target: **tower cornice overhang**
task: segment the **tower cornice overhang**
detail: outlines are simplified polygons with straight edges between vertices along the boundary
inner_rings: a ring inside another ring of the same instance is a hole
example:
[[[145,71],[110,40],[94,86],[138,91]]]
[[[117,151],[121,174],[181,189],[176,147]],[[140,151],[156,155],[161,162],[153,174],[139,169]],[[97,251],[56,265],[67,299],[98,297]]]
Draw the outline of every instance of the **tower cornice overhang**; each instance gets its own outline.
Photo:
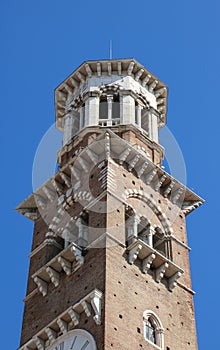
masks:
[[[83,149],[76,155],[61,169],[48,180],[38,189],[20,204],[16,209],[18,212],[35,221],[37,216],[36,214],[39,202],[46,206],[47,199],[46,195],[42,198],[42,192],[47,194],[50,198],[54,192],[59,191],[59,196],[63,195],[62,190],[63,186],[62,182],[64,177],[65,171],[71,173],[71,168],[80,157],[82,161],[90,148],[98,163],[101,158],[103,161],[103,155],[108,147],[108,157],[119,163],[121,166],[124,163],[129,164],[130,171],[134,171],[137,177],[142,177],[146,184],[160,191],[163,196],[175,204],[179,205],[184,214],[187,215],[203,203],[204,200],[182,184],[168,173],[151,161],[145,152],[135,147],[117,135],[110,129],[103,129],[103,132],[99,135],[95,141],[104,141],[99,144],[98,151],[95,146],[96,142],[92,143]],[[136,168],[134,168],[133,161],[135,157],[138,161]],[[86,192],[85,195],[88,203],[92,201]],[[73,199],[78,197],[77,191],[72,195],[75,196]],[[147,163],[146,169],[143,167]],[[180,205],[178,201],[181,197]],[[155,175],[158,180],[155,181]],[[79,194],[82,195],[82,189]],[[54,183],[56,187],[54,189]],[[126,157],[124,156],[126,152]]]

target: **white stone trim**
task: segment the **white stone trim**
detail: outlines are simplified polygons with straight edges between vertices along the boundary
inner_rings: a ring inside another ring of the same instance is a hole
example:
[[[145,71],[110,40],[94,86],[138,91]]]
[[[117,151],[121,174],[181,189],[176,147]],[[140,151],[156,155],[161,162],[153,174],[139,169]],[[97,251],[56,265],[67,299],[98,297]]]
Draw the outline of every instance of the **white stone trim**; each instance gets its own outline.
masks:
[[[48,245],[53,245],[60,249],[61,250],[63,249],[61,245],[58,243],[54,241],[53,242],[45,241],[43,242],[36,248],[31,252],[29,253],[28,257],[31,258],[36,254],[42,249],[46,247]]]
[[[28,294],[23,300],[23,302],[26,302],[27,301],[37,293],[38,293],[38,288],[36,287],[33,291]]]
[[[164,329],[162,323],[159,318],[154,312],[150,310],[146,310],[143,314],[143,320],[144,332],[144,336],[146,341],[153,346],[158,349],[164,350]],[[146,332],[145,330],[147,323],[150,319],[151,322],[155,327],[156,344],[152,343],[149,339],[146,338]]]
[[[52,328],[49,327],[45,329],[45,331],[48,337],[49,341],[51,344],[56,340],[57,336],[57,332],[52,329]]]
[[[56,288],[59,284],[60,278],[60,274],[62,270],[68,275],[73,272],[79,269],[81,265],[82,265],[84,261],[84,257],[82,255],[82,249],[72,242],[68,247],[64,249],[39,270],[32,275],[32,277],[37,285],[39,290],[44,297],[47,293],[47,289],[48,283],[52,282]]]
[[[83,298],[77,303],[71,306],[58,316],[51,322],[42,329],[36,334],[28,342],[21,346],[18,350],[25,350],[29,349],[36,350],[44,350],[49,348],[52,344],[55,346],[57,340],[62,338],[57,338],[58,333],[55,330],[58,324],[61,333],[66,336],[73,332],[72,328],[74,328],[79,324],[82,312],[86,312],[87,317],[92,317],[97,325],[101,325],[101,318],[102,302],[103,294],[99,289],[95,289]]]
[[[165,278],[167,282],[167,288],[171,291],[178,285],[177,280],[185,271],[182,269],[172,261],[167,258],[162,254],[158,251],[140,239],[135,240],[127,249],[128,257],[128,264],[134,264],[137,259],[141,260],[142,264],[142,272],[146,274],[151,267],[155,277],[155,281],[159,283]]]
[[[168,220],[167,216],[163,213],[162,212],[161,208],[158,205],[155,200],[150,197],[149,193],[146,192],[141,190],[131,189],[126,189],[123,196],[125,200],[131,198],[139,198],[145,202],[153,211],[160,221],[163,227],[165,232],[168,234],[172,234],[172,229]]]
[[[186,215],[203,203],[203,200],[176,180],[170,175],[154,164],[145,153],[113,133],[109,128],[108,130],[109,137],[108,142],[111,146],[110,150],[110,154],[114,159],[118,158],[118,162],[121,166],[125,162],[129,164],[129,159],[134,159],[136,155],[140,156],[138,163],[139,178],[140,177],[157,191],[161,190],[161,194],[176,205],[180,206],[178,198],[179,196],[183,196],[183,203],[181,208]],[[61,169],[35,192],[16,208],[20,213],[28,217],[30,210],[35,210],[39,204],[40,209],[45,209],[48,201],[50,201],[48,197],[42,195],[46,191],[49,195],[51,200],[56,193],[52,190],[54,186],[53,182],[60,179],[60,171],[69,173],[69,168],[74,179],[72,186],[73,185],[75,192],[81,186],[80,179],[79,168],[83,169],[83,167],[88,170],[89,163],[82,158],[84,153],[86,154],[86,159],[88,159],[87,149],[91,149],[95,154],[97,156],[99,156],[92,145],[88,145],[85,149],[82,150],[73,157],[70,162]],[[150,146],[162,152],[162,148],[155,143]],[[59,194],[58,204],[65,200],[65,196]],[[97,141],[101,140],[105,137],[105,133],[102,133],[97,139]],[[89,132],[97,130],[96,128],[88,128],[87,132]],[[149,162],[149,166],[143,170],[144,164]],[[158,179],[151,178],[154,173],[157,174]],[[78,138],[80,140],[85,133],[81,132]],[[30,217],[32,220],[36,220],[35,216]],[[132,123],[129,128],[133,130]],[[152,174],[148,173],[151,168]],[[113,137],[114,142],[110,142]],[[91,159],[92,164],[94,159]],[[184,194],[181,193],[183,189]],[[87,199],[91,201],[93,199]],[[139,136],[141,139],[141,134]],[[45,188],[43,193],[44,186]]]
[[[177,281],[181,276],[182,274],[179,270],[178,272],[168,279],[168,288],[170,291],[174,291],[173,290],[177,285]]]
[[[140,244],[137,245],[129,251],[129,255],[128,260],[129,264],[133,264],[134,262],[137,258],[139,254],[141,249],[142,249],[142,245]]]
[[[80,315],[72,309],[70,309],[69,308],[68,313],[70,316],[75,327],[76,326],[79,324],[80,319]]]
[[[68,329],[68,323],[62,319],[60,318],[58,318],[57,321],[58,327],[59,325],[60,330],[63,334],[67,333]]]
[[[60,343],[66,339],[72,336],[73,338],[75,334],[76,335],[81,335],[86,336],[84,337],[88,339],[91,349],[91,350],[95,350],[97,349],[95,341],[92,335],[87,331],[83,329],[76,329],[68,331],[65,335],[62,335],[58,338],[57,339],[55,343],[54,343],[52,348],[58,349],[61,350],[61,349],[59,346]],[[49,350],[51,349],[51,347],[46,347],[46,350],[48,349]],[[72,349],[67,349],[70,350]]]
[[[160,267],[159,267],[156,269],[155,274],[155,281],[159,283],[163,278],[167,269],[169,266],[168,262],[163,263]]]
[[[143,273],[147,273],[150,268],[153,261],[156,257],[157,256],[153,253],[149,254],[142,262],[142,271]]]

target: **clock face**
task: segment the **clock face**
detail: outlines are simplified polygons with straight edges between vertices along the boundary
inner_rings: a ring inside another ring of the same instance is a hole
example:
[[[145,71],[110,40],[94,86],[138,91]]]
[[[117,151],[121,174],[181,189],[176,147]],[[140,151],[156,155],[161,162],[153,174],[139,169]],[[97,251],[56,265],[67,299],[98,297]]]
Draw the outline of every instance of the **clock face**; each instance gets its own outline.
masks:
[[[96,347],[95,342],[92,336],[87,331],[81,330],[75,330],[71,332],[68,332],[65,336],[61,336],[56,342],[56,343],[51,346],[48,350],[96,350]]]

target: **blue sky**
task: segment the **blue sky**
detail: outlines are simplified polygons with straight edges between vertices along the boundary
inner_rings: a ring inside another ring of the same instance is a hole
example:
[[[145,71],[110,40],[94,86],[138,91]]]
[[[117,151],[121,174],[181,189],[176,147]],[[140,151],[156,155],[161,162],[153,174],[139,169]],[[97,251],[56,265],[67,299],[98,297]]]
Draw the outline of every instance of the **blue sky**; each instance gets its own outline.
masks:
[[[219,187],[218,183],[219,161],[219,118],[220,42],[219,1],[189,0],[182,2],[176,0],[140,1],[105,1],[37,0],[9,0],[0,2],[0,34],[1,52],[0,59],[1,135],[1,218],[0,227],[2,248],[1,289],[1,319],[2,347],[11,350],[18,348],[21,325],[22,314],[28,268],[28,255],[30,251],[33,226],[31,222],[15,212],[14,208],[32,192],[32,166],[36,150],[42,137],[55,121],[54,104],[54,88],[78,66],[85,60],[109,58],[109,39],[113,40],[113,58],[126,57],[134,57],[169,86],[168,126],[177,139],[185,160],[187,171],[187,185],[206,199],[206,203],[189,216],[187,221],[189,244],[193,249],[190,254],[193,284],[193,288],[197,293],[195,297],[196,318],[199,346],[200,350],[214,349],[219,347],[218,335],[219,289],[218,273],[219,237],[218,219],[219,215]]]

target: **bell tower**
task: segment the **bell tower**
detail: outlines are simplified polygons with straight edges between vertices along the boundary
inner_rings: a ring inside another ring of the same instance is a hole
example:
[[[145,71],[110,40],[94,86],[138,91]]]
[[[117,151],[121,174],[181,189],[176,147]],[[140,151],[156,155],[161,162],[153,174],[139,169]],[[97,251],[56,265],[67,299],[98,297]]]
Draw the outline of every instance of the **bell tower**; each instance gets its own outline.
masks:
[[[165,149],[159,144],[158,130],[166,124],[167,87],[136,60],[132,59],[86,61],[55,89],[56,125],[63,134],[63,144],[58,153],[59,170],[17,207],[17,211],[35,222],[26,295],[21,336],[20,350],[125,350],[129,349],[196,350],[197,346],[193,299],[188,255],[190,249],[187,242],[185,217],[196,208],[202,204],[203,200],[164,170],[162,164]]]

